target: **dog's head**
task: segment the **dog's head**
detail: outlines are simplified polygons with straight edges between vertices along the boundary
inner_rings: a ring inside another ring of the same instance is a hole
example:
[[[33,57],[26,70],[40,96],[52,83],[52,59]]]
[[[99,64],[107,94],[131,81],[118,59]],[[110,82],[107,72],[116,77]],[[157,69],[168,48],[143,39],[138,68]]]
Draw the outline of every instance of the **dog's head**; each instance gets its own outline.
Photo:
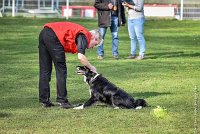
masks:
[[[84,75],[84,81],[89,84],[90,82],[96,78],[99,74],[91,71],[88,67],[84,66],[77,66],[77,72],[76,70],[77,74],[82,75]]]

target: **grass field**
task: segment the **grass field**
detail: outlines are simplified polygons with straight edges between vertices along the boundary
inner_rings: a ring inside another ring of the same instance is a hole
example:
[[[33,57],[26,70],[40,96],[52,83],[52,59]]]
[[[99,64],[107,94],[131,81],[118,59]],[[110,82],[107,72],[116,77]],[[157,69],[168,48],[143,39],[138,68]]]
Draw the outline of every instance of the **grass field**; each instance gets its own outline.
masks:
[[[43,133],[60,134],[64,133],[69,134],[191,134],[195,132],[195,117],[199,127],[200,125],[200,112],[195,116],[195,86],[199,91],[200,85],[200,21],[194,21],[158,20],[147,20],[145,26],[145,36],[147,44],[147,48],[145,60],[140,61],[129,60],[125,58],[129,55],[130,48],[127,27],[120,27],[120,34],[119,32],[120,43],[119,50],[120,56],[120,60],[114,60],[111,55],[111,39],[110,32],[108,29],[105,41],[105,58],[102,62],[96,59],[96,49],[92,50],[87,50],[86,54],[93,65],[97,68],[98,72],[102,74],[112,82],[125,90],[131,95],[137,98],[145,98],[151,107],[140,110],[129,110],[121,109],[115,110],[109,107],[101,106],[94,106],[85,110],[62,109],[58,107],[46,109],[42,109],[38,101],[38,80],[39,76],[38,51],[38,35],[43,25],[48,22],[57,21],[66,21],[62,19],[13,18],[12,18],[0,18],[0,114],[0,134]],[[67,84],[69,101],[73,104],[81,103],[87,100],[89,96],[87,85],[83,82],[83,78],[75,73],[75,67],[80,64],[77,59],[77,55],[67,54],[68,78]],[[152,111],[157,105],[167,108],[168,113],[166,117],[162,119],[157,118],[152,115]],[[68,21],[76,22],[81,24],[89,29],[94,29],[97,25],[96,20],[82,20],[74,19]],[[55,72],[53,70],[51,84],[51,100],[55,103],[56,93],[56,87]],[[200,132],[200,126],[197,130]]]

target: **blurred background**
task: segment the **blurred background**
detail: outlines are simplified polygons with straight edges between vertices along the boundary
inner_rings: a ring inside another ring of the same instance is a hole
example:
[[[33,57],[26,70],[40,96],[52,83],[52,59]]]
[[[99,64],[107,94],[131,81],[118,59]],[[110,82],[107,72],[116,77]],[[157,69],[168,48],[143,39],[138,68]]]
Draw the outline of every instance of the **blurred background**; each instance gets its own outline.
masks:
[[[94,0],[1,0],[0,3],[0,17],[7,16],[13,16],[34,17],[42,17],[63,18],[88,18],[95,19],[97,18],[97,14],[96,10],[93,6],[94,2]],[[167,18],[174,18],[180,20],[190,19],[195,20],[199,20],[200,18],[200,0],[145,0],[145,5],[144,9],[145,15],[146,17]]]

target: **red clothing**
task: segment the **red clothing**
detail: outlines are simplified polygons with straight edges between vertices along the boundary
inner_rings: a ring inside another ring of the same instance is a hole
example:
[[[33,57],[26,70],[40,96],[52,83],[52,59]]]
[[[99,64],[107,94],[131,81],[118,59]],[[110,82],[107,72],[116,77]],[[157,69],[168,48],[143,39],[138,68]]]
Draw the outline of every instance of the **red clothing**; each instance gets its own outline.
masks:
[[[65,53],[66,52],[77,53],[77,46],[75,41],[76,37],[79,33],[81,33],[85,35],[88,43],[87,45],[87,49],[90,43],[91,37],[92,36],[90,32],[85,28],[82,26],[81,25],[70,22],[55,22],[51,23],[48,23],[43,26],[46,27],[47,27],[52,29],[55,33],[60,42],[64,48]]]

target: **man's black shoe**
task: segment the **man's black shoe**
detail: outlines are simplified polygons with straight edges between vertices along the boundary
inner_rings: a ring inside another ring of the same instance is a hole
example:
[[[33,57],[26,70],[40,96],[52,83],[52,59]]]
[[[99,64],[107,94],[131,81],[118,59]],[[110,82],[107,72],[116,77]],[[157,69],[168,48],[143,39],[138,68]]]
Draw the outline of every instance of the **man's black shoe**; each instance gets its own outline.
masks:
[[[61,108],[70,109],[68,108],[73,108],[73,106],[68,102],[58,102],[58,104]]]
[[[54,104],[49,101],[47,102],[43,102],[41,103],[43,108],[47,108],[55,106]]]

